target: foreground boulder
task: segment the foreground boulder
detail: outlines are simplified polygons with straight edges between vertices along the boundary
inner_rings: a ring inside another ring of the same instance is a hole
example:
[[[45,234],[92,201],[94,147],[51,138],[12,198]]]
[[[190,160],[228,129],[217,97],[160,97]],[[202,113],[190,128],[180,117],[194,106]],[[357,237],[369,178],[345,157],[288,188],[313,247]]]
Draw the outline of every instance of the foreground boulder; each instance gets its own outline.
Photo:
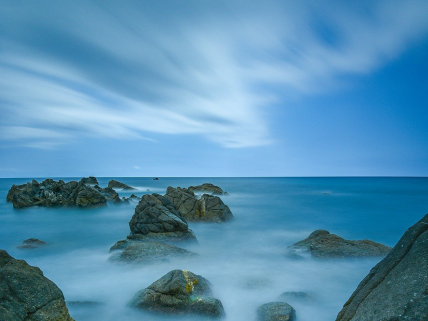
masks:
[[[119,188],[125,190],[136,190],[136,189],[128,185],[112,179],[112,180],[109,181],[108,186],[110,188]]]
[[[117,203],[121,202],[119,196],[112,188],[102,188],[97,185],[94,186],[87,184],[88,178],[82,178],[80,182],[72,181],[65,183],[63,180],[55,181],[51,179],[47,179],[40,183],[35,180],[22,185],[13,185],[6,196],[7,201],[12,202],[15,208],[22,208],[34,206],[44,206],[48,207],[59,206],[94,207],[106,206],[107,201],[111,201]],[[91,178],[89,181],[92,182]]]
[[[257,310],[257,321],[294,321],[296,318],[296,313],[293,307],[288,304],[284,302],[272,302],[261,305]]]
[[[70,316],[64,300],[63,292],[51,281],[45,277],[39,268],[30,266],[23,260],[17,260],[12,257],[4,250],[0,250],[0,317],[1,321],[74,321]]]
[[[29,238],[31,239],[24,240],[22,245],[17,246],[17,248],[22,249],[34,249],[46,246],[47,245],[48,245],[47,243],[36,238]]]
[[[399,241],[389,254],[371,270],[369,274],[364,278],[338,315],[336,321],[368,321],[375,320],[398,321],[428,321],[428,214],[407,230]]]
[[[189,188],[187,189],[193,192],[199,192],[210,193],[214,195],[222,195],[224,194],[223,190],[219,187],[210,183],[203,183],[205,184],[194,186],[187,187]]]
[[[224,309],[220,300],[213,298],[209,281],[204,278],[189,271],[181,270],[173,270],[165,275],[161,278],[153,283],[147,288],[136,293],[133,298],[129,303],[130,306],[150,311],[173,314],[188,314],[218,318],[224,316]]]
[[[360,240],[354,241],[350,240],[346,240],[334,234],[330,234],[327,230],[316,230],[309,235],[309,237],[304,240],[298,242],[288,248],[290,255],[294,255],[300,252],[309,252],[313,257],[322,258],[335,258],[358,257],[367,257],[386,256],[391,250],[391,248],[382,244],[367,240]]]
[[[165,196],[181,214],[186,220],[192,222],[196,221],[213,222],[219,223],[227,221],[233,218],[233,215],[228,206],[224,204],[222,200],[219,197],[207,194],[202,195],[200,199],[198,199],[192,190],[184,188],[174,188],[170,186],[167,189]]]
[[[131,242],[125,247],[123,251],[119,253],[115,253],[109,258],[111,261],[115,261],[127,263],[146,264],[165,262],[168,262],[173,259],[178,258],[191,258],[199,256],[196,253],[174,246],[156,242]]]

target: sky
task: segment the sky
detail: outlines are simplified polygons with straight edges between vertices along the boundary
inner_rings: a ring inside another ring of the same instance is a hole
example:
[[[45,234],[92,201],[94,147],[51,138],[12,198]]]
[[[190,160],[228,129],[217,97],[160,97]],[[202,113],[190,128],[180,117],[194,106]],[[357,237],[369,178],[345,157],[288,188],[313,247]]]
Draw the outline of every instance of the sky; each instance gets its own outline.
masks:
[[[0,177],[77,177],[90,175],[111,177],[194,176],[428,176],[428,1],[327,1],[151,0],[143,1],[75,0],[39,1],[0,0]]]

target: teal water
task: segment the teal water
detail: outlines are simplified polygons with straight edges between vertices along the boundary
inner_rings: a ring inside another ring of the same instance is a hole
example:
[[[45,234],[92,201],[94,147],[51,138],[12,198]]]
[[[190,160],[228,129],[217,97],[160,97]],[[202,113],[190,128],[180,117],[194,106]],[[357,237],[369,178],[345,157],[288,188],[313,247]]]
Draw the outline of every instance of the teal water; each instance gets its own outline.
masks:
[[[213,285],[215,296],[223,302],[228,321],[254,320],[256,307],[264,303],[277,300],[277,296],[285,291],[303,291],[313,294],[312,302],[292,303],[297,311],[298,321],[322,321],[333,320],[360,281],[380,259],[335,260],[321,261],[310,259],[295,261],[286,258],[284,254],[286,247],[308,236],[313,230],[322,228],[348,239],[370,239],[393,247],[407,228],[428,212],[428,178],[160,178],[159,182],[148,178],[114,178],[139,189],[135,194],[156,193],[164,194],[168,186],[183,187],[209,182],[220,186],[230,194],[222,197],[235,216],[234,221],[224,224],[189,223],[196,235],[200,244],[189,248],[201,255],[197,260],[173,262],[141,267],[116,265],[107,261],[109,248],[118,240],[125,238],[129,231],[128,223],[134,212],[135,204],[93,209],[55,208],[32,208],[16,210],[5,199],[11,184],[23,184],[31,179],[0,179],[0,246],[16,258],[25,259],[29,264],[37,266],[62,289],[67,301],[95,301],[103,304],[96,306],[70,307],[70,314],[78,321],[113,320],[156,320],[179,319],[147,314],[127,308],[126,304],[138,290],[146,287],[172,269],[186,269],[206,277]],[[50,244],[47,248],[30,251],[15,248],[29,237],[39,238]],[[100,185],[105,187],[111,178],[98,178]],[[119,192],[120,196],[129,196],[131,192]],[[61,178],[66,181],[78,178]]]

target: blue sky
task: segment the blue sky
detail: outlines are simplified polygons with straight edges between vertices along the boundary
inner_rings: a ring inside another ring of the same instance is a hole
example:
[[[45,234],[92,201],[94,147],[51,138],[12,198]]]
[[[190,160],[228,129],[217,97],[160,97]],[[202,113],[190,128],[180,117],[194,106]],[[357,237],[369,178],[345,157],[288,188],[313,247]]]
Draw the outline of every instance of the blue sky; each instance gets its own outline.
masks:
[[[204,1],[40,1],[0,0],[0,177],[123,176],[428,176],[428,1]]]

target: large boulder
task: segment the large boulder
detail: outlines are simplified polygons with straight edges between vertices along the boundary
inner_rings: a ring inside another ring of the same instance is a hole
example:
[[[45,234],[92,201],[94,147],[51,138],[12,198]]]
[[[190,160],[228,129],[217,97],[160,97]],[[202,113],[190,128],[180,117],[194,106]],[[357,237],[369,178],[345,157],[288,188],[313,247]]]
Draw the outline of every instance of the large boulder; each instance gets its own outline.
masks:
[[[175,207],[182,215],[186,220],[192,222],[196,221],[215,222],[219,223],[227,221],[233,218],[233,216],[228,206],[224,204],[222,200],[219,197],[207,194],[202,195],[200,199],[197,198],[193,191],[185,188],[174,188],[170,186],[167,189],[165,196]]]
[[[114,253],[109,259],[112,261],[127,263],[146,264],[156,263],[163,262],[168,262],[175,258],[192,258],[198,256],[196,253],[174,246],[156,242],[131,242],[119,253]]]
[[[382,244],[368,240],[359,240],[355,241],[351,240],[346,240],[334,234],[330,234],[327,230],[316,230],[309,235],[309,237],[304,240],[298,242],[288,248],[288,253],[292,255],[301,252],[309,252],[313,257],[322,258],[335,258],[358,257],[367,257],[386,256],[391,250],[391,248]]]
[[[136,293],[129,303],[130,306],[150,311],[175,314],[187,314],[212,317],[213,318],[224,317],[224,309],[220,300],[213,298],[209,281],[204,278],[189,271],[181,270],[173,270],[168,273],[153,283],[147,288]]]
[[[261,305],[257,310],[257,321],[294,321],[296,318],[296,313],[293,307],[288,304],[284,302],[271,302]]]
[[[205,184],[194,186],[192,186],[188,187],[188,190],[195,192],[202,192],[206,193],[208,192],[215,195],[223,195],[224,193],[222,189],[218,186],[214,185],[211,183],[203,183]]]
[[[6,196],[7,201],[12,202],[15,208],[22,208],[34,206],[47,206],[45,207],[60,206],[94,207],[105,206],[108,200],[116,203],[121,202],[118,194],[112,188],[102,188],[97,185],[93,186],[85,182],[95,182],[91,177],[89,178],[82,178],[80,182],[72,181],[65,183],[63,180],[55,181],[51,179],[47,179],[40,183],[35,180],[22,185],[13,185]]]
[[[69,314],[62,292],[54,283],[45,277],[39,268],[30,266],[23,260],[17,260],[12,257],[4,250],[0,250],[0,321],[73,321]]]
[[[369,321],[373,320],[398,321],[428,321],[428,214],[407,230],[399,241],[389,254],[371,270],[369,274],[364,278],[338,315],[336,321]]]
[[[125,190],[136,190],[136,189],[126,184],[120,182],[113,179],[109,181],[108,186],[110,188],[119,188]]]

